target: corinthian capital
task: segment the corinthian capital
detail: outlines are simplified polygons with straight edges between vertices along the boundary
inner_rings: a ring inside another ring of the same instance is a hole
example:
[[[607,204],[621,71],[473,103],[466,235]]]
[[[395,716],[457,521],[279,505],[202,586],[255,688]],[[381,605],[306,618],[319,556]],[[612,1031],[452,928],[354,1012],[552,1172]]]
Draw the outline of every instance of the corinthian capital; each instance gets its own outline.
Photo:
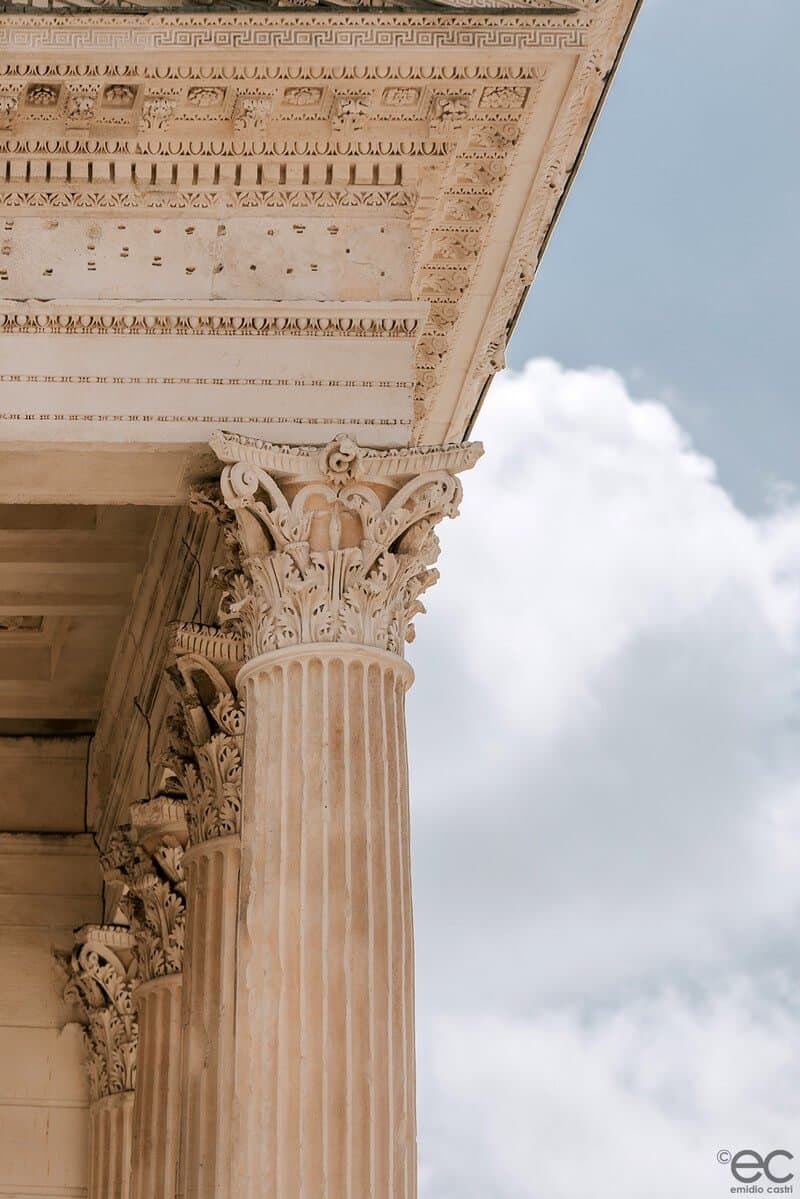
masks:
[[[217,837],[238,834],[240,826],[242,758],[244,730],[244,712],[233,689],[217,666],[197,652],[180,653],[168,673],[179,701],[168,722],[170,747],[163,761],[185,798],[190,843],[195,844]],[[178,626],[174,633],[176,649],[187,640],[191,643],[201,637],[197,626]]]
[[[213,450],[224,464],[219,485],[225,505],[235,515],[240,567],[221,572],[225,588],[221,616],[239,626],[248,658],[296,644],[349,641],[402,654],[404,642],[413,638],[413,617],[424,610],[419,597],[439,577],[433,566],[440,550],[434,527],[445,516],[456,516],[461,495],[457,473],[473,466],[483,450],[479,444],[383,451],[365,450],[345,436],[321,449],[279,447],[248,438],[219,433],[210,439]]]
[[[133,934],[125,927],[110,925],[90,926],[77,930],[73,952],[61,959],[68,979],[64,992],[65,999],[79,1008],[82,1017],[91,1097],[93,1101],[134,1089],[138,1032],[132,992],[136,981],[136,963]]]
[[[183,960],[185,913],[185,890],[182,861],[188,834],[183,802],[173,797],[160,795],[151,801],[131,805],[129,828],[116,830],[102,859],[105,880],[121,882],[125,889],[122,902],[135,936],[141,981],[181,972]]]

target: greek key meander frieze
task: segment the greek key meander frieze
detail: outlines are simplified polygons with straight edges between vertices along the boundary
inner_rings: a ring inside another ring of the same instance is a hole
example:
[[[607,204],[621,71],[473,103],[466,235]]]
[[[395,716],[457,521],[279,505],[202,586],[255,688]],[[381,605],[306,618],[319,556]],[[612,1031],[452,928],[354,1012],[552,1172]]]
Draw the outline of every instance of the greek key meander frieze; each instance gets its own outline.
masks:
[[[588,11],[571,15],[465,15],[403,14],[402,23],[375,20],[355,14],[326,13],[325,23],[305,18],[303,13],[206,18],[199,16],[152,17],[146,26],[119,18],[94,17],[91,22],[56,16],[46,21],[9,21],[0,26],[0,52],[29,55],[40,53],[127,54],[211,51],[226,53],[247,50],[290,52],[316,50],[361,50],[384,49],[400,51],[431,50],[581,50],[593,19]]]
[[[462,490],[455,473],[472,467],[482,451],[478,444],[384,452],[366,451],[344,436],[318,451],[292,449],[218,432],[210,443],[223,464],[219,493],[210,490],[195,501],[222,524],[229,553],[228,565],[218,570],[216,578],[223,591],[219,621],[234,628],[243,642],[245,658],[296,645],[343,642],[371,646],[402,655],[405,642],[413,638],[413,617],[424,610],[419,596],[435,582],[439,543],[433,528],[442,518],[456,515]]]

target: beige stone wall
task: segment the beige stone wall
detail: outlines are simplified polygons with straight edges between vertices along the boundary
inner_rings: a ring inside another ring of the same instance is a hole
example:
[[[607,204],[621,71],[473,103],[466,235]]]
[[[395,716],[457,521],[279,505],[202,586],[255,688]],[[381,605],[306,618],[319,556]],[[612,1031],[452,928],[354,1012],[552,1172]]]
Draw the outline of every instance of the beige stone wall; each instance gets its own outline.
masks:
[[[85,824],[86,769],[89,737],[14,737],[0,736],[0,828],[1,832],[76,833],[83,831]]]
[[[44,1199],[76,1198],[86,1194],[87,1171],[88,1095],[80,1032],[71,1011],[59,998],[62,986],[52,954],[53,947],[71,948],[73,927],[101,916],[101,887],[96,853],[90,835],[0,833],[0,1197],[40,1196]]]

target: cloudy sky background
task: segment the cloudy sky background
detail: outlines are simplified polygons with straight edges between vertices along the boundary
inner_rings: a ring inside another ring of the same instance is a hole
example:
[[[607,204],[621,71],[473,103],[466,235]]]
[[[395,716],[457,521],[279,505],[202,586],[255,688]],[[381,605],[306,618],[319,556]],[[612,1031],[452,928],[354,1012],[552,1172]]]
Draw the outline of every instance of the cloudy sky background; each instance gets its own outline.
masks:
[[[418,976],[421,1191],[425,1199],[696,1199],[729,1193],[732,1178],[716,1161],[717,1150],[789,1148],[800,1158],[800,969],[800,516],[796,389],[797,168],[790,58],[800,19],[790,0],[649,0],[511,347],[512,370],[496,381],[476,431],[488,454],[466,480],[462,516],[443,530],[442,579],[429,596],[410,655],[419,675],[410,699]]]

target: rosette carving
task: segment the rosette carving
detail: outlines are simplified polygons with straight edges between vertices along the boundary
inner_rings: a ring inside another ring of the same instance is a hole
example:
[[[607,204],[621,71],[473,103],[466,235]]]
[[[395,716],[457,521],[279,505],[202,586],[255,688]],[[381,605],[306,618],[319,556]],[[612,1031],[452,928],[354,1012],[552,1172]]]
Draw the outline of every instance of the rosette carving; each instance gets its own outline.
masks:
[[[168,720],[170,747],[164,761],[185,798],[190,843],[195,844],[216,837],[238,834],[240,828],[242,757],[244,730],[244,712],[233,691],[217,668],[201,655],[191,653],[182,655],[168,672],[178,696],[178,704]]]
[[[86,926],[78,931],[72,955],[63,955],[60,959],[68,978],[63,997],[79,1008],[83,1022],[91,1101],[134,1089],[138,1030],[132,992],[138,979],[133,934],[121,925]]]
[[[183,803],[175,798],[162,795],[146,803],[134,804],[131,808],[131,827],[115,830],[101,864],[107,881],[119,881],[126,887],[121,902],[134,932],[141,980],[145,981],[181,972],[183,961],[185,917],[185,887],[182,862],[187,836],[187,829]]]
[[[240,631],[248,658],[293,645],[324,642],[347,642],[373,646],[402,655],[404,643],[413,639],[413,617],[424,610],[419,596],[439,577],[433,566],[440,551],[434,528],[442,518],[456,516],[462,489],[455,473],[472,466],[482,451],[478,445],[381,452],[364,450],[348,437],[341,437],[321,450],[295,450],[219,433],[211,445],[225,464],[220,481],[222,499],[235,517],[239,565],[217,572],[224,590],[220,619],[233,622]]]

